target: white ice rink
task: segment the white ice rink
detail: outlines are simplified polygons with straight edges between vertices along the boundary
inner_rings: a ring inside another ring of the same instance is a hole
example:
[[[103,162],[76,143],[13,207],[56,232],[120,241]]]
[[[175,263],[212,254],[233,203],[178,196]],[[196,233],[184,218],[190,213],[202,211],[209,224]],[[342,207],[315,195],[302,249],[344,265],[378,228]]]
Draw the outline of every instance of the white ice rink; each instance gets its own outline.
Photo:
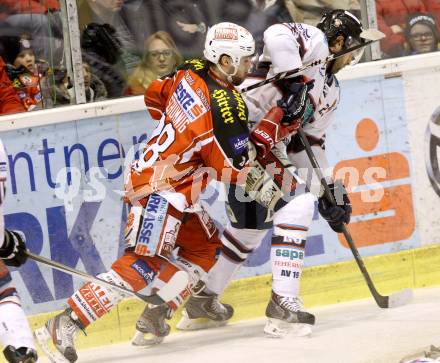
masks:
[[[283,339],[270,339],[263,335],[264,320],[260,319],[233,324],[222,328],[193,332],[171,334],[161,345],[145,348],[134,347],[127,343],[80,351],[78,362],[91,363],[113,362],[144,363],[227,363],[232,362],[249,363],[397,363],[405,356],[424,349],[431,344],[440,345],[440,288],[416,289],[414,300],[408,305],[399,308],[383,310],[376,306],[373,299],[318,308],[309,310],[317,316],[317,323],[311,337],[287,337]]]

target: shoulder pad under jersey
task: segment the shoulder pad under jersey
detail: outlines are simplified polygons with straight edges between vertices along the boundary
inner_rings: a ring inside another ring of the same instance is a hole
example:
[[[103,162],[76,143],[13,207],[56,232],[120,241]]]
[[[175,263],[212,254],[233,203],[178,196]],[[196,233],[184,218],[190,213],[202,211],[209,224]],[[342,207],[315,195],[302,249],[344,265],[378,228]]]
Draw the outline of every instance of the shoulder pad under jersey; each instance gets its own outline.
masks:
[[[209,66],[207,61],[202,59],[196,58],[192,59],[187,60],[176,69],[179,70],[185,70],[189,69],[196,73],[201,75],[207,73],[209,69]]]

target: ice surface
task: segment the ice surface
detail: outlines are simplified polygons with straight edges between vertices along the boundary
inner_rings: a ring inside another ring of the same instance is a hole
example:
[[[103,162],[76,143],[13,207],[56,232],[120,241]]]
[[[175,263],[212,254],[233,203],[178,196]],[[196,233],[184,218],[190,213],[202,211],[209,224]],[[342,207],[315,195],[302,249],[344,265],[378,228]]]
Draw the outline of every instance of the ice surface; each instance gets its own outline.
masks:
[[[266,338],[263,333],[264,319],[260,319],[232,324],[225,327],[202,331],[177,333],[167,337],[161,345],[144,348],[132,347],[130,343],[118,344],[79,352],[79,363],[123,362],[136,363],[227,363],[232,362],[249,363],[398,363],[404,356],[421,350],[430,344],[438,345],[440,341],[440,288],[419,289],[415,291],[414,300],[408,305],[393,309],[379,309],[373,299],[335,305],[309,310],[317,316],[317,323],[311,337],[299,337],[289,336],[283,339]],[[44,357],[41,362],[48,362]]]

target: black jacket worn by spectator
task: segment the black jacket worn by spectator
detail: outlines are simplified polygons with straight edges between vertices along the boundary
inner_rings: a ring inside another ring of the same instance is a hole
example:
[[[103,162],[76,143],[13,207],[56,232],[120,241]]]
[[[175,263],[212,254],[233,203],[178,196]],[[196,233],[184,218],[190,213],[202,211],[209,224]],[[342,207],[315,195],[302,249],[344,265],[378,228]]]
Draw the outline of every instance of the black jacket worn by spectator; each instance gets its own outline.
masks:
[[[89,65],[91,73],[97,76],[104,84],[109,98],[121,97],[125,84],[122,74],[118,68],[117,64],[121,55],[121,45],[119,41],[115,36],[115,30],[108,24],[100,24],[92,23],[87,26],[82,35],[81,43],[83,50],[83,60]]]

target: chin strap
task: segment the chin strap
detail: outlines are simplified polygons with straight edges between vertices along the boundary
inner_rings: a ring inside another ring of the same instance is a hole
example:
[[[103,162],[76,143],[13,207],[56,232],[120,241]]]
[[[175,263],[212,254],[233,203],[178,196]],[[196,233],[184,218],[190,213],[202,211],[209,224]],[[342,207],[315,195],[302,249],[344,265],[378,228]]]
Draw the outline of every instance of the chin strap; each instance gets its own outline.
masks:
[[[237,66],[233,65],[234,69],[234,72],[231,74],[226,73],[221,66],[217,63],[216,66],[219,71],[224,75],[227,77],[228,82],[232,84],[233,81],[232,78],[234,76],[237,74],[238,68]]]

